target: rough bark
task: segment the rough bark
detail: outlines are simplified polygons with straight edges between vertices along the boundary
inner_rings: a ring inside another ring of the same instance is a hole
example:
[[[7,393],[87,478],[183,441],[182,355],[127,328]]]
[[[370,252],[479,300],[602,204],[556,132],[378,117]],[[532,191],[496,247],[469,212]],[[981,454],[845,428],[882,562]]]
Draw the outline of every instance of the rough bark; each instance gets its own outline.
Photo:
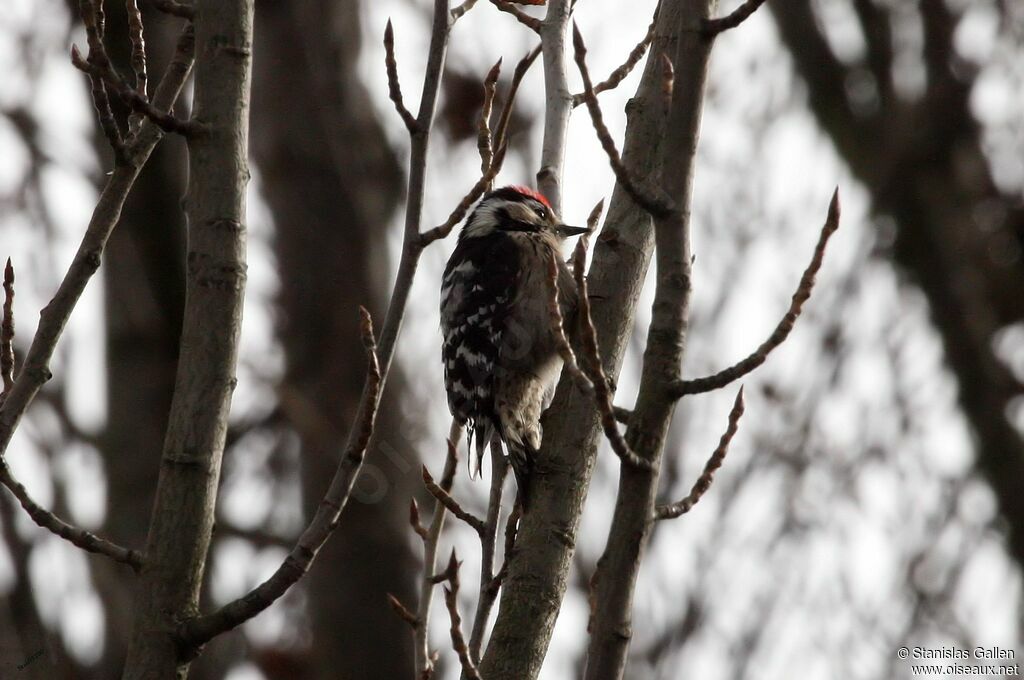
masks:
[[[1019,253],[1024,242],[1024,212],[1016,198],[1000,194],[981,146],[981,131],[969,108],[973,74],[955,54],[952,37],[958,17],[940,0],[928,0],[920,4],[924,37],[923,61],[927,70],[927,89],[914,102],[894,94],[889,10],[864,1],[855,3],[867,43],[865,64],[844,64],[832,53],[808,0],[768,3],[807,89],[809,107],[855,175],[871,190],[874,213],[893,218],[897,231],[891,255],[896,265],[909,274],[928,299],[934,323],[943,340],[949,365],[959,384],[959,399],[977,439],[978,466],[991,484],[1008,527],[1010,553],[1024,565],[1024,494],[1020,494],[1020,480],[1024,478],[1024,442],[1007,417],[1008,404],[1023,390],[1021,384],[993,352],[993,338],[1000,329],[1024,320],[1024,267]],[[844,86],[855,68],[866,68],[878,89],[876,107],[854,106]]]
[[[355,69],[360,50],[359,3],[328,4],[306,1],[259,3],[256,16],[262,38],[254,77],[253,150],[265,196],[275,218],[275,250],[281,279],[279,328],[286,355],[283,398],[314,412],[316,427],[296,426],[301,438],[304,498],[319,499],[336,465],[361,394],[365,364],[360,338],[352,329],[360,303],[380,319],[387,225],[401,194],[401,173]],[[345,678],[406,677],[411,674],[412,658],[407,627],[385,605],[389,591],[405,599],[412,594],[410,575],[416,571],[403,510],[418,478],[415,453],[403,433],[410,431],[399,410],[403,380],[394,373],[379,413],[378,436],[364,466],[372,472],[358,483],[356,499],[344,512],[335,537],[324,547],[306,582],[312,631],[312,653],[306,663],[311,677],[336,677],[342,668]]]
[[[580,516],[588,488],[601,431],[592,398],[575,387],[570,377],[564,376],[544,422],[544,446],[538,457],[530,512],[522,519],[514,557],[502,593],[499,613],[480,671],[489,680],[535,678],[540,671],[566,588]],[[588,280],[591,309],[606,373],[614,379],[618,374],[626,345],[631,334],[635,307],[654,248],[654,235],[650,215],[634,204],[620,186],[616,186],[605,223],[597,242]],[[659,177],[666,126],[661,88],[662,78],[659,59],[648,59],[637,94],[627,106],[628,121],[623,156],[624,164],[638,177]],[[650,53],[675,55],[684,25],[684,2],[662,2]]]
[[[188,234],[185,307],[178,369],[161,464],[160,476],[136,602],[134,629],[124,676],[131,679],[185,677],[189,666],[175,645],[173,634],[177,622],[195,613],[214,520],[214,509],[235,370],[245,278],[245,190],[248,179],[247,146],[253,2],[249,0],[209,0],[195,4],[196,50],[194,117],[205,129],[189,138],[189,182],[186,203]]]

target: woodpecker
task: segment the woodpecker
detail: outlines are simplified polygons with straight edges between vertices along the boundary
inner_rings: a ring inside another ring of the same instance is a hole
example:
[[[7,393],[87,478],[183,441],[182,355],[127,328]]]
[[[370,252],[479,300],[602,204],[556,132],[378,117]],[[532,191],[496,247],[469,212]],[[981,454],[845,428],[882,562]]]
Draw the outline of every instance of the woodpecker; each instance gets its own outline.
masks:
[[[549,270],[552,257],[557,261],[559,302],[566,330],[571,329],[576,305],[576,286],[560,251],[565,239],[589,230],[562,224],[544,195],[522,186],[508,186],[486,194],[464,223],[455,249],[444,271],[440,296],[441,323],[443,338],[442,354],[449,409],[459,427],[468,427],[470,477],[478,475],[485,448],[496,434],[504,446],[515,477],[523,510],[527,507],[529,475],[542,440],[541,413],[550,403],[562,366],[548,304],[551,295]]]

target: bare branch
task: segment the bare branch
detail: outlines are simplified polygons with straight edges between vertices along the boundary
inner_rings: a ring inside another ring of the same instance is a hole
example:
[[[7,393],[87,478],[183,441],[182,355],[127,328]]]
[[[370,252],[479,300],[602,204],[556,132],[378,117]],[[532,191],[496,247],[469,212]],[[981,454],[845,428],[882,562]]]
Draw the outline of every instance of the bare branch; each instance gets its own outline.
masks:
[[[478,535],[483,536],[485,529],[484,521],[467,511],[444,489],[435,482],[425,465],[422,468],[422,476],[426,488],[435,498],[439,502],[455,516],[467,524],[476,531]]]
[[[286,593],[309,569],[323,545],[337,526],[339,516],[347,501],[366,452],[374,428],[382,379],[370,313],[360,306],[360,329],[367,358],[367,370],[364,392],[370,395],[369,399],[361,402],[357,412],[347,448],[339,463],[333,479],[313,518],[287,557],[271,577],[250,592],[209,614],[195,617],[183,623],[178,630],[178,642],[184,649],[193,651],[221,633],[232,629],[257,615]]]
[[[72,46],[71,55],[72,62],[75,67],[94,78],[99,78],[108,86],[112,88],[114,93],[137,113],[144,115],[166,132],[181,134],[187,137],[200,132],[204,128],[194,121],[182,120],[155,106],[145,97],[136,92],[108,63],[98,63],[94,60],[91,51],[89,60],[84,59],[76,46]]]
[[[503,0],[491,0],[492,4],[497,7],[500,11],[508,13],[515,17],[519,22],[536,33],[540,34],[542,22],[538,19],[527,14],[518,8],[514,3]]]
[[[597,341],[596,331],[591,316],[585,272],[585,249],[583,243],[578,243],[573,255],[573,269],[578,295],[578,318],[581,352],[585,369],[589,375],[603,430],[613,450],[625,464],[648,470],[652,469],[651,462],[639,456],[633,451],[618,429],[608,379],[604,372]]]
[[[680,380],[672,386],[672,395],[677,398],[687,395],[703,393],[721,388],[746,375],[765,362],[771,352],[778,347],[787,339],[812,292],[816,276],[822,265],[826,247],[830,237],[838,230],[841,211],[838,187],[834,193],[829,206],[827,218],[823,226],[811,260],[802,276],[787,312],[770,335],[753,353],[734,365],[710,376],[687,380]]]
[[[127,196],[137,176],[162,134],[158,127],[144,123],[136,138],[131,159],[115,167],[103,190],[74,259],[50,303],[41,311],[39,325],[21,369],[0,410],[0,456],[6,449],[21,418],[41,387],[50,377],[49,362],[71,314],[81,294],[98,267],[105,244],[116,224]],[[175,53],[154,95],[155,105],[168,108],[173,105],[191,69],[194,47],[194,33],[190,26],[180,35]]]
[[[705,36],[709,38],[713,38],[727,30],[737,27],[754,13],[766,0],[745,0],[742,5],[725,17],[705,20],[703,24],[702,31]]]
[[[743,414],[745,409],[743,388],[741,387],[736,396],[733,407],[729,415],[727,428],[721,437],[718,445],[708,460],[702,473],[691,489],[690,493],[686,497],[675,503],[659,506],[655,510],[654,519],[658,520],[676,518],[690,511],[711,486],[715,473],[721,466],[726,456],[731,441],[738,429],[738,423]]]
[[[631,50],[625,62],[612,71],[608,78],[593,87],[593,91],[595,95],[614,89],[629,75],[645,54],[653,38],[656,22],[655,18],[649,26],[644,38]],[[586,93],[578,93],[573,96],[573,108],[585,103]]]
[[[429,652],[429,638],[428,623],[435,583],[433,579],[438,542],[446,517],[446,511],[441,503],[437,502],[424,545],[423,571],[420,584],[420,598],[417,608],[416,617],[419,623],[414,630],[415,669],[419,677],[431,677],[434,669],[434,659]],[[453,439],[447,441],[447,453],[440,486],[446,492],[452,488],[457,462],[457,449]]]
[[[595,130],[612,168],[618,182],[634,202],[655,217],[663,216],[672,210],[672,204],[666,197],[653,195],[649,190],[642,188],[641,184],[634,179],[624,164],[612,138],[603,120],[603,115],[598,104],[585,59],[587,50],[578,26],[573,22],[573,39],[575,60],[584,83],[583,96]]]
[[[149,0],[150,4],[159,11],[170,15],[189,20],[194,19],[194,9],[191,4],[178,2],[175,0]]]
[[[488,170],[477,182],[463,198],[444,223],[421,234],[418,241],[418,247],[423,248],[437,240],[447,237],[455,226],[462,220],[469,209],[483,194],[496,176],[499,173],[506,155],[507,146],[502,145],[497,151]]]
[[[83,529],[69,524],[35,503],[25,488],[13,475],[4,457],[0,454],[0,482],[11,491],[35,523],[86,551],[101,554],[128,565],[138,572],[142,565],[142,557],[139,552],[125,548],[98,537]],[[3,285],[4,299],[0,332],[0,370],[3,382],[3,390],[0,394],[1,405],[14,384],[13,376],[14,366],[13,341],[15,330],[13,312],[15,273],[9,257],[4,270]]]
[[[490,119],[497,81],[503,59],[499,59],[489,71],[484,81],[484,94],[478,126],[478,137],[477,144],[481,162],[481,173],[486,174],[490,168],[493,153],[492,148],[492,139],[490,127]]]
[[[13,311],[15,272],[10,258],[8,258],[5,266],[3,280],[4,300],[2,312],[2,323],[0,323],[0,371],[3,386],[0,395],[0,405],[6,397],[7,392],[11,389],[14,383],[13,375],[15,364],[13,345],[15,330]]]
[[[465,676],[471,680],[480,680],[480,675],[471,657],[461,629],[461,617],[458,611],[457,600],[460,585],[459,578],[459,565],[453,548],[446,573],[449,587],[444,588],[445,601],[449,614],[451,623],[450,632],[453,647],[459,658]]]
[[[434,0],[433,20],[417,120],[417,129],[411,138],[405,220],[403,231],[403,247],[395,277],[395,283],[379,340],[379,355],[385,380],[388,374],[419,259],[423,246],[423,240],[420,232],[425,191],[429,136],[433,121],[445,63],[451,22],[449,14],[449,0]]]
[[[131,45],[131,64],[135,79],[135,86],[134,91],[142,98],[148,101],[148,94],[147,89],[148,85],[147,62],[145,49],[144,30],[142,16],[136,0],[126,0],[126,10],[128,18],[129,34]],[[141,120],[137,118],[132,121],[132,127],[136,130]]]
[[[384,36],[385,60],[388,82],[389,96],[410,134],[414,134],[418,128],[417,120],[405,106],[397,72],[397,63],[394,48],[394,32],[390,18],[386,25]]]
[[[6,460],[0,456],[0,483],[10,490],[33,521],[39,526],[66,540],[85,551],[106,556],[116,561],[129,565],[136,573],[143,567],[143,556],[139,551],[125,548],[100,537],[82,528],[71,525],[37,504],[30,496],[25,488],[13,475]]]
[[[387,596],[390,605],[395,613],[407,623],[415,630],[420,624],[419,620],[397,597],[390,593]]]
[[[548,264],[548,292],[547,301],[549,320],[555,339],[558,352],[563,362],[563,367],[577,382],[580,388],[589,395],[594,396],[594,387],[590,380],[577,365],[575,354],[569,342],[564,329],[564,321],[559,300],[559,254],[552,252]],[[577,246],[577,251],[581,250],[585,253],[585,244],[581,241]],[[574,256],[574,266],[578,263]]]

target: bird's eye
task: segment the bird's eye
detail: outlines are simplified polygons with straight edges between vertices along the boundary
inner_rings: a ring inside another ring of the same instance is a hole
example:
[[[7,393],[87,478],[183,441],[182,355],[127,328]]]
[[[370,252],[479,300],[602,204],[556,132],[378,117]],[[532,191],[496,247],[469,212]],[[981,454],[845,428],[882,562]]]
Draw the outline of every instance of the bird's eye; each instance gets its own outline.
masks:
[[[544,207],[538,207],[534,210],[540,219],[547,219],[548,215],[548,210]]]

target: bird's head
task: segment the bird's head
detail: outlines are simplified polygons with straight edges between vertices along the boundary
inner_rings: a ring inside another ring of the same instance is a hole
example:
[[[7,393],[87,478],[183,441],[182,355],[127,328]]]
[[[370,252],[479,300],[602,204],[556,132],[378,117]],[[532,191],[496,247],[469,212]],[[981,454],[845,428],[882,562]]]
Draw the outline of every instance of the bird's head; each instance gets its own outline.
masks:
[[[467,221],[460,238],[474,238],[488,236],[498,232],[549,233],[560,239],[589,232],[587,228],[565,225],[555,213],[547,199],[541,193],[522,186],[507,186],[488,193],[483,198],[471,214]]]

